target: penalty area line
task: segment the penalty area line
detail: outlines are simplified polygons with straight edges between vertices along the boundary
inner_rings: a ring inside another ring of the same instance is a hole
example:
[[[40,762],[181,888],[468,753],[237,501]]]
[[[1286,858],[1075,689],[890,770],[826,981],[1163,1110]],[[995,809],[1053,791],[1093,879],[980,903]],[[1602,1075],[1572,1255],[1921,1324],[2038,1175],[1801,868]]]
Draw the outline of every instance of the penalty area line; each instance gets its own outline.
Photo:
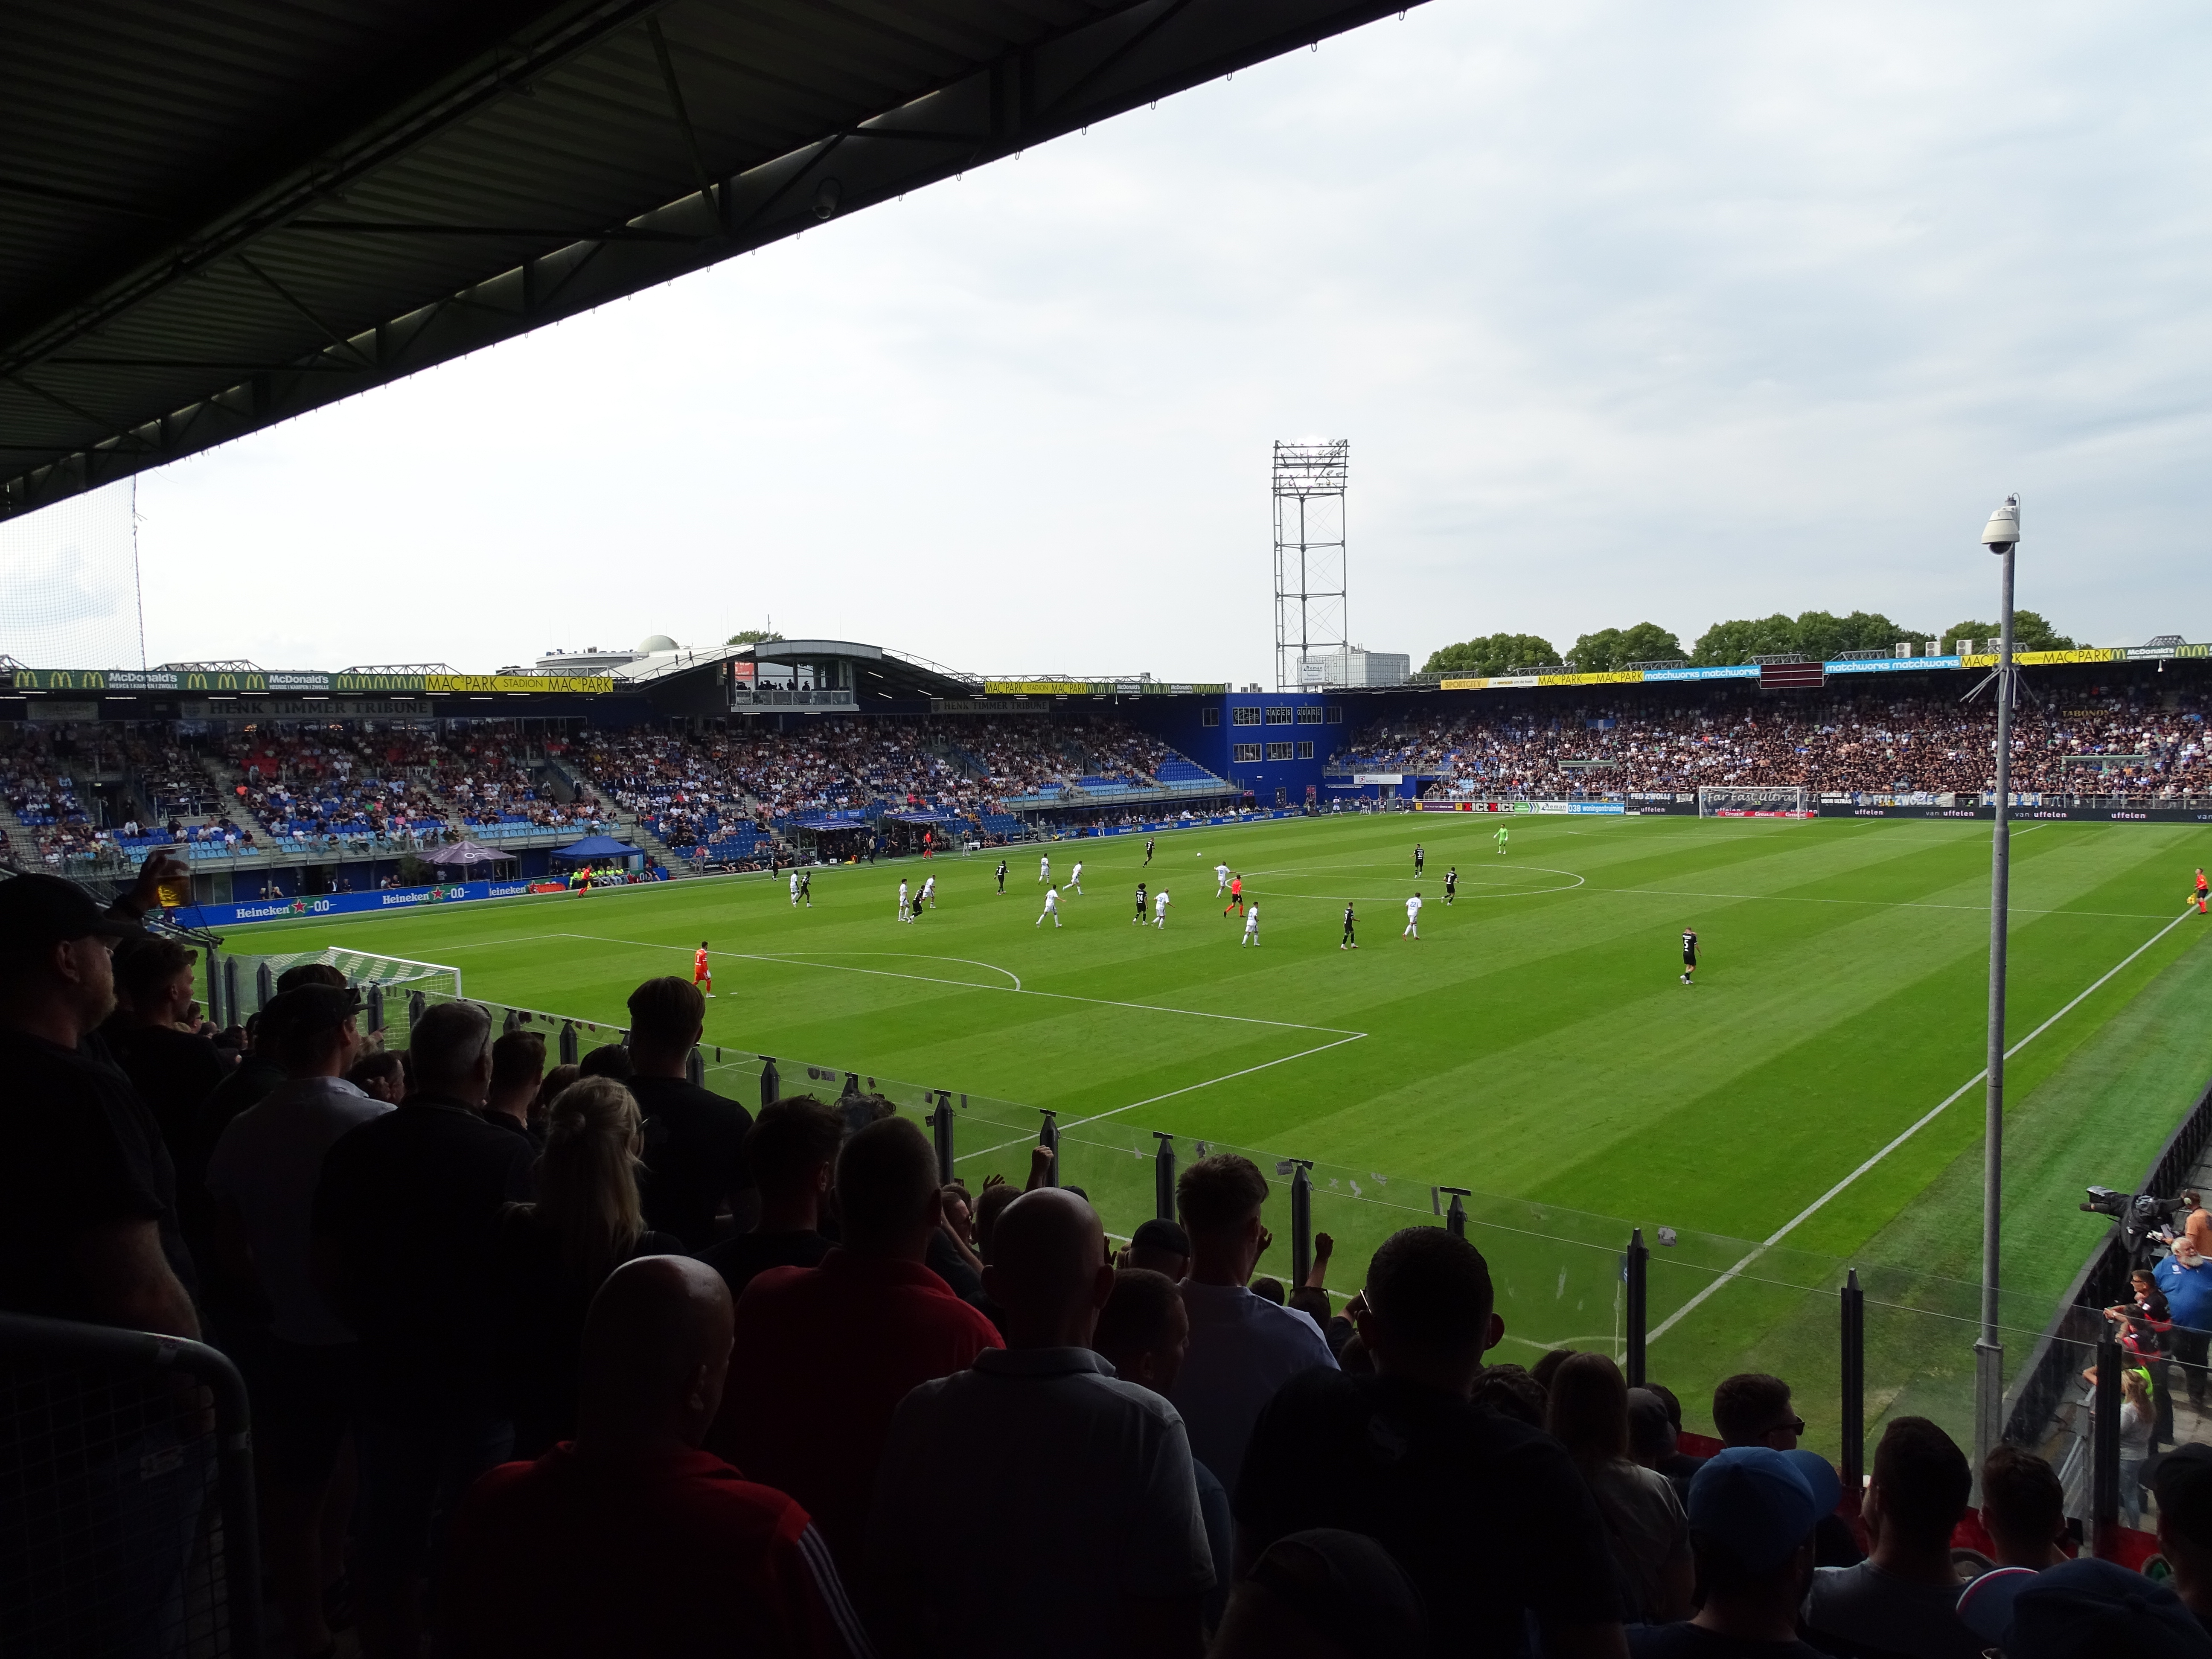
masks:
[[[1356,1031],[1336,1040],[1137,1101],[1060,1126],[1062,1133],[1130,1111],[1308,1057],[1350,1042],[1364,1039],[1368,1034]],[[956,1163],[983,1156],[1030,1141],[1033,1137],[1026,1135],[957,1155]]]
[[[1656,1327],[1646,1340],[1656,1341],[1786,1237],[1989,1077],[1985,1066],[1831,1188]],[[2191,912],[2185,910],[2004,1053],[2007,1060],[2020,1053],[2179,926]]]

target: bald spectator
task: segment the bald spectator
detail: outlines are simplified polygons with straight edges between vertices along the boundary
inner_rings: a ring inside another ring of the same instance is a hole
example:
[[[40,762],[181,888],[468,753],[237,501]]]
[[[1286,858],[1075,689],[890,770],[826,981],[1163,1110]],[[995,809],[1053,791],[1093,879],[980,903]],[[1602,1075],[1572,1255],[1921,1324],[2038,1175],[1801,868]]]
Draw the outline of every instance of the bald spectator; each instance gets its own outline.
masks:
[[[1336,1360],[1311,1317],[1256,1297],[1247,1286],[1267,1237],[1261,1214],[1268,1192],[1266,1179],[1250,1160],[1232,1153],[1201,1158],[1182,1172],[1177,1184],[1178,1207],[1194,1252],[1190,1271],[1182,1287],[1191,1324],[1190,1348],[1171,1395],[1188,1427],[1194,1453],[1234,1492],[1246,1443],[1260,1413],[1285,1380],[1311,1368],[1336,1369]]]
[[[887,1650],[900,1656],[1192,1656],[1202,1651],[1200,1601],[1215,1580],[1182,1426],[1173,1407],[1152,1390],[1120,1379],[1090,1346],[1097,1317],[1116,1285],[1098,1218],[1082,1197],[1044,1188],[1015,1200],[999,1222],[986,1289],[1005,1314],[1009,1346],[979,1354],[972,1369],[915,1388],[900,1406],[884,1455],[868,1534],[870,1594]],[[944,1493],[971,1484],[992,1497],[967,1511],[958,1529],[942,1525]]]
[[[983,1351],[1001,1346],[989,1319],[958,1298],[924,1263],[942,1203],[934,1149],[912,1121],[895,1116],[871,1124],[844,1143],[833,1178],[843,1239],[816,1267],[771,1267],[752,1279],[736,1309],[737,1349],[710,1446],[754,1478],[788,1492],[806,1507],[848,1575],[858,1562],[883,1444],[899,1401],[916,1385],[964,1369]]]
[[[641,1256],[614,1270],[593,1297],[585,1326],[576,1437],[530,1462],[501,1465],[473,1486],[456,1517],[440,1603],[440,1653],[465,1659],[605,1659],[605,1656],[859,1656],[869,1649],[817,1534],[800,1505],[700,1449],[720,1401],[732,1347],[732,1308],[726,1288],[714,1270],[683,1257]]]
[[[1869,1559],[1857,1566],[1816,1571],[1804,1604],[1806,1637],[1815,1645],[1847,1652],[1869,1649],[1915,1659],[1979,1659],[1984,1644],[1955,1615],[1961,1588],[1950,1559],[1951,1538],[1969,1500],[1972,1475],[1963,1452],[1937,1425],[1923,1417],[1893,1419],[1878,1445],[1861,1511],[1872,1547]]]

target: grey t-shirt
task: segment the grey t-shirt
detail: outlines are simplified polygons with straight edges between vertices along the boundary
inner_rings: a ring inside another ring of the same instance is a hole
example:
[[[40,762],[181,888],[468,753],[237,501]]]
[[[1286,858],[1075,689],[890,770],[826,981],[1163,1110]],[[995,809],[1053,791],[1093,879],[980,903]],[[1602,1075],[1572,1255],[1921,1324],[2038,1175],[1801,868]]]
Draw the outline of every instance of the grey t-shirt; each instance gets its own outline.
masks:
[[[1826,1646],[1818,1638],[1832,1638],[1914,1659],[1979,1659],[1988,1646],[1960,1620],[1954,1609],[1965,1586],[1925,1584],[1887,1573],[1869,1560],[1850,1568],[1825,1568],[1816,1571],[1803,1607],[1805,1628],[1816,1646]]]
[[[975,1659],[1051,1653],[1058,1659],[1105,1659],[1123,1650],[1128,1601],[1204,1595],[1215,1578],[1185,1431],[1175,1407],[1151,1390],[1116,1379],[1109,1363],[1085,1348],[985,1350],[970,1370],[916,1386],[898,1407],[879,1468],[868,1534],[869,1565],[881,1605],[930,1651],[959,1651]],[[946,1494],[965,1491],[989,1495],[949,1517]]]

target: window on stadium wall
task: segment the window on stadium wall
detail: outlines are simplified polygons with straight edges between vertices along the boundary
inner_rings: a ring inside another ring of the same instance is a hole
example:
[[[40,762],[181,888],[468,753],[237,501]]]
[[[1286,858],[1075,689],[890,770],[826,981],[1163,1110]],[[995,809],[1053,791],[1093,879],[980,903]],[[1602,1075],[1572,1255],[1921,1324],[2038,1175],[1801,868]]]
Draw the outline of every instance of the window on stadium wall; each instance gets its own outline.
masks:
[[[1261,724],[1262,712],[1258,706],[1241,706],[1232,709],[1232,723],[1237,726],[1255,726]]]
[[[1247,743],[1232,744],[1232,761],[1238,763],[1258,763],[1261,757],[1261,744]]]
[[[1266,710],[1266,724],[1291,724],[1294,717],[1293,708],[1288,705],[1269,705]]]
[[[1297,743],[1297,758],[1303,760],[1310,760],[1315,758],[1315,744],[1311,739]]]
[[[1332,725],[1342,725],[1344,711],[1340,706],[1328,706],[1327,712],[1327,723]]]
[[[1204,727],[1218,727],[1220,722],[1220,709],[1210,707],[1201,710],[1201,723]]]
[[[1293,758],[1294,744],[1290,743],[1270,743],[1266,745],[1266,758],[1270,761],[1287,761]]]
[[[1299,706],[1297,710],[1297,723],[1303,725],[1323,723],[1324,711],[1321,706]]]

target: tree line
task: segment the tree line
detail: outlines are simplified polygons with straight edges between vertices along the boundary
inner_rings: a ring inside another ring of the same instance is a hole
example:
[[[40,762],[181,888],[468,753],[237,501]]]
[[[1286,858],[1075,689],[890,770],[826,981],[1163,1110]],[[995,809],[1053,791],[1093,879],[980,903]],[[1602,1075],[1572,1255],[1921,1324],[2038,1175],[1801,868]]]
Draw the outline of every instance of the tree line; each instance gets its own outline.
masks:
[[[1899,642],[1995,639],[1999,629],[1995,622],[1966,620],[1938,631],[1905,627],[1882,614],[1856,611],[1845,616],[1810,610],[1794,617],[1781,613],[1762,617],[1714,623],[1686,650],[1674,633],[1650,622],[1584,633],[1564,654],[1540,635],[1501,632],[1447,646],[1432,653],[1422,671],[1488,677],[1550,666],[1585,672],[1620,672],[1639,663],[1682,663],[1696,666],[1741,665],[1758,657],[1796,653],[1824,662],[1856,651],[1890,651]],[[2075,649],[2075,641],[2059,634],[2037,611],[2015,611],[2016,650]]]

